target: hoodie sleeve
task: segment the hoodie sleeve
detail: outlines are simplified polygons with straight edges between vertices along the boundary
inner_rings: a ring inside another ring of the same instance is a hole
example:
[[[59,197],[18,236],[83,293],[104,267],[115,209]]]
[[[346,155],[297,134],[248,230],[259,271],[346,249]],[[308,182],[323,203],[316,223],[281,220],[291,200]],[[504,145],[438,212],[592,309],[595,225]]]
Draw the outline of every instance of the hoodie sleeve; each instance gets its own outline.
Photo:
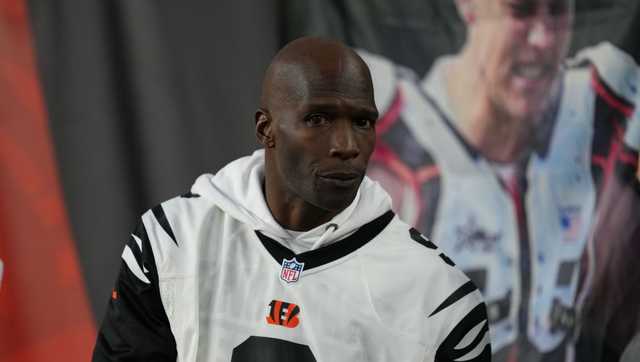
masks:
[[[464,301],[458,302],[462,305],[455,307],[456,311],[451,313],[452,318],[451,323],[452,328],[444,339],[440,343],[436,351],[435,362],[471,361],[476,362],[491,362],[491,348],[489,336],[489,326],[487,317],[486,306],[476,290],[473,296]]]
[[[440,301],[428,317],[441,326],[434,339],[433,349],[434,353],[426,357],[425,361],[445,362],[462,361],[485,362],[491,361],[491,350],[489,326],[486,305],[480,292],[472,281],[465,276],[459,277],[463,274],[457,270],[454,277],[457,281],[454,287],[449,289],[447,293],[440,295]],[[442,259],[448,264],[453,266],[452,262],[446,256]]]
[[[109,361],[177,361],[176,344],[160,296],[157,270],[148,236],[143,224],[141,221],[130,237],[123,251],[121,268],[109,302],[108,308],[98,334],[92,360],[96,362]]]

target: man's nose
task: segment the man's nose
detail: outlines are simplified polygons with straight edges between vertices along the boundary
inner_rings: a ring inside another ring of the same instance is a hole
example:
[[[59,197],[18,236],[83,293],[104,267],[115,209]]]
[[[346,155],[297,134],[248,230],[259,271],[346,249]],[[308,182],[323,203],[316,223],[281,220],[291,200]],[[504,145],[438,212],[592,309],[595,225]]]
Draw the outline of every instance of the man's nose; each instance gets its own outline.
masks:
[[[559,38],[561,32],[565,30],[562,27],[563,19],[560,19],[556,16],[551,15],[547,13],[543,13],[536,16],[532,21],[532,23],[528,33],[527,41],[530,45],[540,49],[547,49],[553,47]]]
[[[335,123],[331,138],[330,153],[330,157],[337,157],[343,159],[349,159],[356,158],[360,152],[355,132],[353,128],[350,120],[340,120]]]

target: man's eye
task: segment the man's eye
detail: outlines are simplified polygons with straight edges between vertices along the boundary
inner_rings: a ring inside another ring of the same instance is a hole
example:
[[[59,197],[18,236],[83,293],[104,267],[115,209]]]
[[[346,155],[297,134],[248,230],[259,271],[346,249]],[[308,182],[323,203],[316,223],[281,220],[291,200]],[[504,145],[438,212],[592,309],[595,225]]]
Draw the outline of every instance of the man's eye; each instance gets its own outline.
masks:
[[[320,114],[315,114],[308,116],[306,119],[306,123],[310,126],[318,126],[326,124],[328,122],[328,118],[324,115]]]
[[[522,19],[529,17],[534,15],[536,10],[536,6],[535,2],[531,1],[512,1],[514,2],[509,2],[508,6],[511,13],[514,17]]]
[[[354,123],[357,127],[362,128],[369,128],[373,127],[374,123],[372,120],[368,119],[359,119],[355,121],[354,122]]]

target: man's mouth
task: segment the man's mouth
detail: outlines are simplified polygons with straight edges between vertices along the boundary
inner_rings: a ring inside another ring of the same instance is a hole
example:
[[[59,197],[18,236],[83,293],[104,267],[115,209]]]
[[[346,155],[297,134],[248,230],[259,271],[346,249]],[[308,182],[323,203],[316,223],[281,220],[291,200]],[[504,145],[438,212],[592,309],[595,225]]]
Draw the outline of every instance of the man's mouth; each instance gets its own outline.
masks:
[[[549,77],[552,73],[552,67],[547,65],[539,64],[519,64],[514,67],[513,72],[516,76],[530,80],[541,80]]]
[[[318,175],[320,179],[324,182],[340,188],[351,188],[357,185],[360,181],[362,177],[362,173],[360,173],[353,171],[337,171],[331,172],[322,173]]]

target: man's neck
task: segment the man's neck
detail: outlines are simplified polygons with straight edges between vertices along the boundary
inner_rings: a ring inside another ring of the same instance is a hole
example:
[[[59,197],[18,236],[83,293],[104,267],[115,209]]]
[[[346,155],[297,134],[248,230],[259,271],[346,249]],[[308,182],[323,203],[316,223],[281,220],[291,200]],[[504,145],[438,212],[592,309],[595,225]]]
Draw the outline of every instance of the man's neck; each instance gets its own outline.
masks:
[[[445,71],[446,86],[447,94],[455,120],[455,125],[467,142],[475,148],[487,159],[497,162],[515,162],[529,155],[535,142],[535,129],[536,121],[529,119],[514,119],[505,112],[497,108],[491,100],[486,83],[477,72],[475,64],[469,64],[473,61],[468,54],[463,53],[456,57]],[[464,105],[464,107],[458,107],[454,105]]]
[[[263,190],[267,206],[271,212],[274,218],[283,228],[294,231],[307,231],[312,229],[329,221],[340,212],[334,211],[330,211],[318,208],[297,197],[290,196],[285,196],[285,193],[269,188],[263,181]]]

